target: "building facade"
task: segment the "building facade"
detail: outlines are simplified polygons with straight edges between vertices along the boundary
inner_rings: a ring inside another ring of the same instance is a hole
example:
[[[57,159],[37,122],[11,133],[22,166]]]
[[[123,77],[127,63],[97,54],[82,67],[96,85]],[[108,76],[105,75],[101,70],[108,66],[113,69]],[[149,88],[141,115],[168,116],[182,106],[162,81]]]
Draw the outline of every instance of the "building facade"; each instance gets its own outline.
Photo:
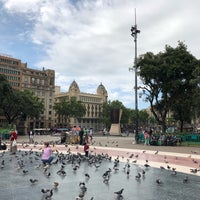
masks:
[[[96,94],[92,94],[81,92],[78,85],[74,80],[69,87],[69,88],[68,92],[60,92],[60,87],[56,87],[55,98],[55,103],[59,103],[64,97],[66,100],[70,100],[71,97],[76,97],[77,101],[81,101],[84,105],[86,109],[86,113],[85,116],[80,119],[70,118],[69,122],[66,121],[66,125],[71,126],[69,127],[78,126],[84,127],[89,129],[91,128],[95,131],[104,129],[103,128],[103,124],[100,120],[102,114],[103,108],[103,102],[107,102],[108,94],[105,88],[101,83],[97,88]],[[55,115],[55,119],[54,124],[58,126],[59,126],[60,122],[59,121],[58,116]]]
[[[38,129],[47,129],[47,130],[53,127],[55,125],[53,124],[54,118],[54,113],[53,106],[54,102],[55,84],[55,71],[49,69],[45,70],[45,69],[41,70],[37,70],[26,68],[22,68],[22,90],[27,89],[31,91],[33,95],[37,96],[43,103],[44,105],[44,111],[41,115],[39,119],[28,119],[27,123],[28,132],[29,130]]]
[[[27,119],[23,124],[19,123],[18,127],[18,131],[24,134],[31,130],[35,128],[50,128],[54,126],[53,121],[54,113],[53,108],[55,88],[55,71],[47,69],[40,70],[32,69],[27,67],[27,63],[22,63],[20,59],[17,59],[7,55],[0,55],[0,74],[4,74],[11,85],[14,88],[22,91],[26,89],[30,90],[34,95],[38,97],[43,101],[44,105],[44,112],[39,119]],[[0,126],[6,126],[7,121],[4,117],[0,116]]]

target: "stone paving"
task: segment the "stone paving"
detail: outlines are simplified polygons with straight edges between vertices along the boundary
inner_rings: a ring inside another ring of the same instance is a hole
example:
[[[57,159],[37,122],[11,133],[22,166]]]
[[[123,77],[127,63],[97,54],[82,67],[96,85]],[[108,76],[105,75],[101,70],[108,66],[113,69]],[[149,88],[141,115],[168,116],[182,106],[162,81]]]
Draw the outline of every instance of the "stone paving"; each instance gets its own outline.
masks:
[[[107,153],[114,157],[119,157],[121,162],[126,162],[128,158],[129,161],[142,165],[148,160],[149,164],[155,167],[159,167],[162,166],[166,168],[170,166],[171,167],[176,168],[176,170],[185,173],[189,173],[193,174],[190,169],[200,169],[200,148],[198,147],[169,146],[148,146],[141,144],[134,144],[133,145],[134,141],[133,137],[109,136],[94,136],[92,141],[90,143],[90,153],[103,154]],[[60,142],[60,137],[52,136],[46,135],[48,136],[35,136],[34,140],[40,145],[29,145],[27,136],[20,136],[18,140],[18,149],[23,148],[22,143],[27,144],[27,149],[33,149],[37,150],[42,148],[42,143],[46,141],[56,142]],[[65,152],[70,148],[72,152],[76,152],[83,153],[83,146],[74,144],[75,145],[67,145],[67,147],[64,145],[57,145],[57,149],[60,151]],[[196,175],[200,175],[200,171],[197,171]]]
[[[60,200],[66,199],[73,200],[88,200],[123,199],[130,200],[134,199],[153,200],[177,200],[188,199],[198,200],[200,196],[195,192],[200,190],[199,170],[200,156],[200,148],[194,147],[155,147],[133,144],[133,137],[128,137],[94,136],[93,141],[90,142],[90,154],[94,156],[97,155],[106,155],[112,159],[112,161],[108,160],[103,161],[100,167],[96,168],[94,164],[90,164],[82,157],[83,161],[77,171],[73,169],[74,165],[65,160],[56,164],[51,165],[47,170],[42,167],[40,159],[44,142],[49,141],[53,143],[59,143],[61,138],[53,136],[35,136],[35,144],[28,144],[28,136],[19,136],[18,141],[18,151],[16,155],[10,155],[8,151],[0,151],[0,160],[1,164],[0,175],[1,180],[0,185],[0,199],[3,200],[39,200],[53,199]],[[57,144],[56,147],[59,153],[55,153],[55,160],[61,154],[69,156],[69,152],[75,155],[84,155],[83,146],[75,144],[69,145]],[[111,169],[111,177],[108,183],[102,182],[102,175],[107,169]],[[88,189],[83,198],[79,198],[80,190],[80,184],[83,181]],[[63,164],[65,166],[66,176],[58,175],[58,172]],[[43,190],[52,189],[53,196],[51,198],[48,194],[41,192]],[[113,165],[116,159],[122,161],[116,169]],[[124,190],[122,197],[114,193],[123,188]],[[129,175],[126,168],[128,162],[131,165]],[[31,183],[29,179],[37,179],[37,183]],[[137,178],[138,174],[144,173],[141,178]],[[55,188],[55,182],[59,183],[58,188]],[[87,172],[91,178],[84,177]],[[20,168],[20,162],[23,162],[24,166]],[[9,150],[8,140],[6,142]],[[1,163],[4,162],[5,166]],[[176,168],[174,172],[173,168]]]

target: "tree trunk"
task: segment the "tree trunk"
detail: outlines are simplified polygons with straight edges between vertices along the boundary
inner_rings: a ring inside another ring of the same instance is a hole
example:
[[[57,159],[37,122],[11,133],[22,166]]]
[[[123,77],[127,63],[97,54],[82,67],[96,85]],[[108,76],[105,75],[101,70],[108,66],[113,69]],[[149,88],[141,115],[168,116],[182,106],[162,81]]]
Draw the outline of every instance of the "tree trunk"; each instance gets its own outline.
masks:
[[[180,132],[183,132],[183,125],[184,123],[182,119],[181,121],[180,128]]]

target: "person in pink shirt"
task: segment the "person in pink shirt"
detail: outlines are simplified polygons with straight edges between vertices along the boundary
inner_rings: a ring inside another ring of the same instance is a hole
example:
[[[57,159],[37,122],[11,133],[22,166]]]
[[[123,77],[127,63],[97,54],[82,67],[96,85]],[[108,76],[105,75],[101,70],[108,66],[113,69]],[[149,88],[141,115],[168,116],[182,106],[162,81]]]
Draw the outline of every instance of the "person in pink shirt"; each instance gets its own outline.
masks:
[[[43,164],[50,164],[54,158],[52,155],[53,150],[52,149],[49,144],[49,142],[45,142],[44,144],[44,148],[41,160],[42,160]]]

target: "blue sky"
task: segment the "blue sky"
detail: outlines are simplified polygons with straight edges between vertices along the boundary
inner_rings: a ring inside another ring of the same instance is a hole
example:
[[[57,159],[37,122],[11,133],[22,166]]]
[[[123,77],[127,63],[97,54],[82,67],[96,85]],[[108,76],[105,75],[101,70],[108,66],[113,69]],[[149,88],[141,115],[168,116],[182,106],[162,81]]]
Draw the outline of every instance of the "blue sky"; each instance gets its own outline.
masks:
[[[89,93],[96,93],[97,86],[102,83],[108,91],[109,100],[120,100],[127,108],[135,108],[134,85],[134,72],[129,72],[129,68],[133,66],[134,56],[134,40],[131,36],[130,28],[134,25],[134,10],[137,9],[137,25],[141,32],[138,36],[138,56],[150,51],[156,53],[164,50],[166,44],[176,47],[179,40],[184,41],[187,46],[189,51],[198,59],[200,58],[200,50],[199,46],[200,42],[199,32],[200,16],[199,12],[200,4],[200,0],[193,0],[192,3],[186,0],[103,0],[0,0],[0,53],[10,55],[21,60],[28,63],[29,68],[41,69],[44,67],[47,69],[54,69],[56,72],[56,85],[61,86],[62,91],[66,92],[74,79],[78,84],[81,91]],[[149,104],[144,102],[142,98],[138,98],[138,105],[139,109],[147,108]],[[142,82],[138,80],[138,86]]]

